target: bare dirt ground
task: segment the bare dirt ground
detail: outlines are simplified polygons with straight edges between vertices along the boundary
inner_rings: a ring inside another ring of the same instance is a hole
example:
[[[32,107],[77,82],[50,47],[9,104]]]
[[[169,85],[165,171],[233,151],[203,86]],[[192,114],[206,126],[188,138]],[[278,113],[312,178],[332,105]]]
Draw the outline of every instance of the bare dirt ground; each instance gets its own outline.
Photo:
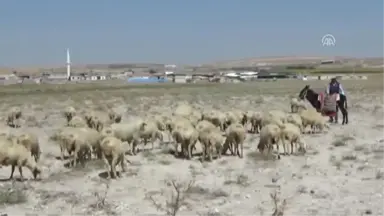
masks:
[[[266,111],[272,109],[280,109],[289,112],[289,101],[291,96],[296,96],[306,83],[315,87],[324,87],[325,82],[315,81],[292,81],[260,82],[249,84],[172,85],[124,86],[91,86],[75,89],[63,86],[57,87],[36,86],[24,87],[5,87],[0,90],[2,119],[3,123],[7,110],[12,106],[19,106],[23,109],[25,122],[22,128],[14,129],[3,126],[1,130],[16,133],[23,130],[38,134],[43,154],[39,162],[43,170],[42,180],[33,180],[30,171],[25,167],[24,176],[30,179],[24,182],[4,180],[0,182],[0,214],[21,215],[27,214],[47,215],[173,215],[172,210],[180,208],[176,215],[276,215],[276,208],[288,215],[383,215],[383,184],[384,172],[383,167],[384,138],[383,129],[383,88],[382,77],[370,77],[366,81],[343,81],[349,100],[350,125],[332,125],[330,130],[322,134],[303,135],[309,149],[306,155],[282,156],[281,160],[262,160],[256,149],[259,134],[248,134],[245,146],[245,157],[241,159],[233,156],[225,156],[212,162],[200,162],[197,155],[190,161],[175,158],[166,151],[170,147],[165,144],[159,145],[152,152],[148,149],[135,156],[125,156],[132,162],[121,178],[109,180],[104,179],[106,169],[101,161],[91,161],[83,167],[69,169],[64,166],[67,161],[61,161],[55,158],[60,154],[59,146],[47,140],[54,130],[63,126],[65,121],[61,113],[65,107],[71,105],[77,108],[91,109],[103,104],[109,104],[118,112],[123,113],[123,123],[146,113],[171,112],[176,102],[187,101],[198,108],[212,107],[216,109],[228,110],[232,108]],[[0,172],[0,179],[8,179],[11,167],[1,167]],[[178,199],[176,190],[171,183],[175,183],[182,196]],[[20,176],[16,170],[15,175]]]

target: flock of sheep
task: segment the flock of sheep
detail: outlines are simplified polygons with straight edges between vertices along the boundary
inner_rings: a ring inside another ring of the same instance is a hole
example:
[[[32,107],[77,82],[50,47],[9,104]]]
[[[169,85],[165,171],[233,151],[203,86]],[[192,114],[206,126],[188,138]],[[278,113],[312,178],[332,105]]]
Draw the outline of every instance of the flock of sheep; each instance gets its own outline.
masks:
[[[176,106],[169,115],[163,114],[156,114],[127,122],[122,122],[122,116],[111,109],[97,110],[89,112],[80,112],[71,106],[63,111],[67,124],[50,135],[50,141],[55,142],[60,146],[62,161],[66,152],[71,156],[73,167],[79,161],[83,164],[93,157],[103,160],[108,167],[108,178],[116,177],[116,167],[119,163],[123,172],[128,161],[125,157],[128,146],[130,154],[137,155],[137,145],[142,143],[146,145],[149,141],[153,150],[156,139],[163,143],[163,136],[167,135],[170,141],[174,143],[174,154],[191,160],[197,143],[201,144],[203,151],[202,160],[212,161],[214,155],[219,158],[229,150],[231,155],[243,157],[243,145],[248,132],[261,134],[257,148],[264,156],[266,151],[271,155],[274,145],[277,149],[277,156],[280,160],[279,146],[283,147],[284,155],[293,154],[295,146],[297,152],[306,153],[306,144],[302,136],[306,133],[321,132],[327,125],[327,119],[315,110],[311,108],[307,108],[303,102],[294,98],[291,102],[292,113],[288,113],[278,110],[263,112],[235,110],[226,111],[214,110],[200,110],[187,103],[181,103]],[[3,132],[0,136],[0,165],[6,166],[11,165],[12,169],[10,178],[13,178],[14,168],[18,167],[22,180],[23,178],[22,167],[24,166],[31,170],[35,179],[42,172],[37,163],[41,154],[38,137],[30,133],[23,133],[16,135]],[[18,121],[22,115],[20,108],[12,108],[7,117],[7,125],[11,127],[19,127]],[[250,124],[251,130],[247,131]]]

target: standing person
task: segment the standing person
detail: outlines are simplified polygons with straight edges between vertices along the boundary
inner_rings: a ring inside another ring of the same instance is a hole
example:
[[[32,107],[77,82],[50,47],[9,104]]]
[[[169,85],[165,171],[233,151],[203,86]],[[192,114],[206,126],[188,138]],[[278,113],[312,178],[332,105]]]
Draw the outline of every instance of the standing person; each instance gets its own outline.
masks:
[[[336,78],[332,78],[329,84],[326,89],[326,92],[327,96],[333,100],[332,103],[336,103],[336,108],[335,123],[337,123],[338,119],[338,112],[340,96],[343,96],[341,97],[345,98],[345,92],[341,84],[341,83],[338,82]],[[330,122],[333,122],[333,118],[334,117],[330,116]],[[343,118],[343,123],[344,121],[344,116]]]

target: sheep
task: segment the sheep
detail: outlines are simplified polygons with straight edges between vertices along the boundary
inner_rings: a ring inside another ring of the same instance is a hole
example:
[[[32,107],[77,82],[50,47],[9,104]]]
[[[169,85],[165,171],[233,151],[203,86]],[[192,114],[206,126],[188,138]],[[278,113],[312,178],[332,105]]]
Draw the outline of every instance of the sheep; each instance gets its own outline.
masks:
[[[302,119],[299,114],[294,113],[292,114],[288,114],[287,117],[287,123],[291,123],[297,126],[298,128],[299,126],[300,131],[303,132],[304,128],[303,129]]]
[[[85,116],[85,118],[89,127],[92,128],[96,129],[97,131],[101,131],[105,126],[109,125],[114,122],[110,119],[110,118],[109,114],[105,112],[101,111],[94,111],[89,114]]]
[[[81,154],[80,160],[84,160],[83,156],[90,155],[87,153],[90,153],[94,147],[92,145],[92,140],[90,140],[91,135],[88,128],[77,128],[65,127],[58,131],[49,138],[59,143],[61,152],[60,158],[64,161],[64,152],[66,149],[70,156],[72,155],[72,152],[74,152],[73,158],[74,164],[72,165],[76,166],[78,155]]]
[[[225,125],[226,117],[225,113],[224,113],[220,111],[211,111],[209,112],[204,112],[202,115],[202,120],[206,120],[209,121],[217,127],[219,127],[223,132],[225,129]]]
[[[31,170],[32,173],[35,180],[37,176],[41,174],[41,169],[37,166],[36,162],[32,157],[29,151],[23,145],[19,145],[12,142],[12,140],[8,139],[0,139],[0,164],[6,166],[11,165],[11,174],[9,178],[9,179],[13,179],[13,175],[15,170],[16,165],[17,166],[20,174],[20,178],[22,182],[24,179],[22,168],[24,166]]]
[[[286,113],[280,110],[272,110],[268,112],[268,114],[277,118],[283,123],[287,122],[286,121],[286,115],[287,117]]]
[[[198,141],[202,144],[203,148],[203,154],[202,159],[205,160],[208,153],[209,162],[210,161],[212,161],[213,147],[215,147],[218,158],[222,157],[221,156],[223,143],[225,142],[225,137],[224,137],[219,129],[214,127],[215,128],[206,128],[199,131]]]
[[[255,133],[259,133],[262,126],[262,123],[263,117],[262,113],[258,112],[253,112],[249,115],[249,119],[251,123],[251,132]]]
[[[123,144],[127,142],[123,142],[115,137],[111,136],[107,136],[101,141],[100,145],[102,156],[102,158],[108,168],[109,165],[110,169],[107,169],[108,177],[109,178],[111,178],[111,172],[113,176],[114,177],[118,177],[116,171],[116,165],[120,163],[122,171],[123,172],[125,172],[125,160]]]
[[[181,104],[178,105],[175,109],[173,113],[173,116],[178,116],[188,118],[192,113],[193,109],[190,105],[181,103]]]
[[[300,116],[302,120],[303,128],[304,131],[308,125],[312,128],[311,129],[310,132],[313,133],[315,132],[316,127],[320,129],[320,131],[322,131],[324,127],[330,128],[329,127],[326,123],[327,119],[324,117],[314,109],[308,109],[300,112]]]
[[[110,121],[111,121],[115,123],[120,123],[122,119],[122,115],[116,112],[111,109],[109,109],[108,114]]]
[[[265,126],[269,124],[274,124],[280,127],[284,124],[284,123],[280,117],[272,114],[270,113],[266,113],[268,114],[264,115],[261,121],[261,129]],[[261,134],[261,131],[260,132]]]
[[[18,107],[12,107],[9,111],[9,112],[7,116],[6,123],[8,126],[16,128],[16,127],[20,127],[20,123],[19,125],[18,121],[21,117],[22,116],[22,112],[20,108]]]
[[[67,107],[64,111],[63,114],[66,119],[67,123],[70,122],[74,115],[75,117],[76,113],[76,109],[75,108],[70,106],[71,107]]]
[[[290,103],[291,105],[291,111],[292,113],[296,113],[300,111],[300,110],[304,110],[307,109],[306,105],[304,101],[305,100],[301,100],[296,98],[292,98]]]
[[[199,122],[195,127],[198,132],[205,131],[212,131],[218,128],[213,124],[210,122],[206,120],[203,120]]]
[[[225,126],[224,126],[226,129],[229,125],[238,123],[242,123],[244,118],[244,115],[242,113],[234,111],[229,111],[231,112],[226,112],[225,115],[226,115]]]
[[[264,154],[264,151],[267,147],[268,151],[268,155],[270,155],[273,149],[273,144],[275,144],[277,145],[277,149],[279,152],[279,147],[278,143],[280,140],[281,131],[280,126],[279,126],[275,124],[267,124],[261,129],[260,133],[260,137],[259,142],[257,147],[259,151],[263,154]],[[280,155],[278,152],[278,159],[280,159]]]
[[[31,156],[35,157],[34,158],[36,163],[39,159],[41,154],[39,143],[37,136],[31,133],[22,133],[22,134],[15,137],[16,139],[16,143],[19,144],[23,145],[29,152],[30,150]]]
[[[145,122],[141,119],[128,123],[116,123],[112,124],[109,126],[104,128],[101,132],[102,136],[113,136],[123,141],[125,141],[130,145],[132,146],[131,151],[133,155],[136,155],[137,151],[136,147],[140,142],[140,128],[144,127]]]
[[[299,145],[298,151],[302,151],[304,154],[306,151],[306,144],[302,138],[301,137],[301,131],[299,127],[297,125],[289,123],[285,123],[283,128],[281,130],[281,140],[283,145],[284,151],[284,155],[289,155],[289,153],[287,150],[287,143],[288,141],[291,145],[291,154],[293,154],[294,144]]]
[[[73,116],[69,122],[68,121],[67,126],[72,127],[80,128],[85,127],[87,127],[87,123],[84,118],[83,118],[79,116]]]
[[[181,150],[183,154],[183,155],[187,157],[187,159],[191,159],[192,155],[192,149],[194,149],[196,142],[197,144],[199,134],[197,130],[192,126],[182,126],[180,125],[174,129],[172,133],[172,136],[175,141],[175,153],[176,157],[179,154],[177,148],[179,142],[181,145]]]
[[[226,130],[226,140],[224,144],[225,146],[223,150],[223,153],[227,153],[226,152],[229,147],[232,152],[232,156],[233,155],[237,154],[240,158],[243,158],[243,148],[244,150],[243,144],[246,138],[246,131],[242,124],[241,123],[237,123],[235,124],[231,124]],[[239,144],[240,146],[240,152],[239,149]]]
[[[92,147],[87,138],[87,136],[82,133],[78,131],[74,133],[69,134],[66,138],[62,140],[63,146],[63,147],[67,149],[68,152],[73,151],[73,155],[72,157],[73,163],[73,167],[76,167],[77,163],[77,159],[81,159],[80,160],[82,164],[84,162],[86,158],[91,158]]]
[[[151,144],[151,148],[153,151],[154,147],[154,141],[157,139],[161,141],[159,142],[163,142],[163,136],[157,125],[155,121],[154,121],[148,120],[150,121],[145,121],[140,127],[139,134],[140,132],[140,138],[144,139],[144,146],[146,145],[148,140],[150,140]]]

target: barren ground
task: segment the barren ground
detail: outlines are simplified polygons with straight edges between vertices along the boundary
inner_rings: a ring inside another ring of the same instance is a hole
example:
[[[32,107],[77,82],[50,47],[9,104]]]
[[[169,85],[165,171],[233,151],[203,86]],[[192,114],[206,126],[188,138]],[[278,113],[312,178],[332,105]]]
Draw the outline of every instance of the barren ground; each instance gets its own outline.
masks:
[[[275,208],[271,194],[276,194],[279,210],[285,201],[284,215],[383,215],[383,154],[384,150],[383,119],[383,88],[382,77],[369,77],[369,80],[353,81],[343,81],[349,98],[350,125],[331,125],[331,129],[323,134],[303,135],[309,147],[307,155],[282,156],[281,160],[263,160],[256,150],[258,135],[248,134],[244,158],[225,156],[212,162],[201,163],[196,155],[192,161],[177,159],[167,153],[168,144],[157,145],[155,151],[145,150],[136,156],[126,156],[132,163],[120,179],[104,180],[106,169],[101,161],[91,161],[83,167],[69,169],[63,165],[68,161],[61,161],[55,158],[59,155],[59,146],[48,141],[48,137],[54,129],[62,127],[66,123],[60,112],[68,105],[86,109],[95,108],[101,104],[109,104],[118,112],[123,113],[123,122],[146,113],[167,112],[179,101],[187,101],[199,108],[210,107],[226,110],[234,108],[265,111],[271,109],[280,109],[289,112],[289,100],[291,96],[296,96],[303,86],[308,83],[315,87],[323,87],[326,82],[314,81],[292,81],[260,82],[249,84],[171,85],[145,86],[93,86],[86,89],[70,89],[62,86],[53,88],[44,86],[6,87],[0,90],[2,119],[2,123],[10,106],[20,105],[23,111],[25,123],[22,128],[16,129],[7,128],[4,124],[3,129],[16,134],[22,130],[38,133],[43,154],[39,162],[43,169],[42,180],[33,180],[29,170],[24,168],[24,176],[30,180],[10,182],[6,180],[0,181],[0,213],[11,215],[35,214],[40,215],[54,214],[60,215],[163,215],[173,207],[165,202],[173,202],[175,191],[171,183],[176,182],[181,189],[192,183],[184,197],[178,215],[272,215]],[[0,172],[0,179],[8,179],[11,167],[1,167]],[[150,196],[159,205],[157,206],[151,201]],[[19,176],[17,169],[14,175]]]

